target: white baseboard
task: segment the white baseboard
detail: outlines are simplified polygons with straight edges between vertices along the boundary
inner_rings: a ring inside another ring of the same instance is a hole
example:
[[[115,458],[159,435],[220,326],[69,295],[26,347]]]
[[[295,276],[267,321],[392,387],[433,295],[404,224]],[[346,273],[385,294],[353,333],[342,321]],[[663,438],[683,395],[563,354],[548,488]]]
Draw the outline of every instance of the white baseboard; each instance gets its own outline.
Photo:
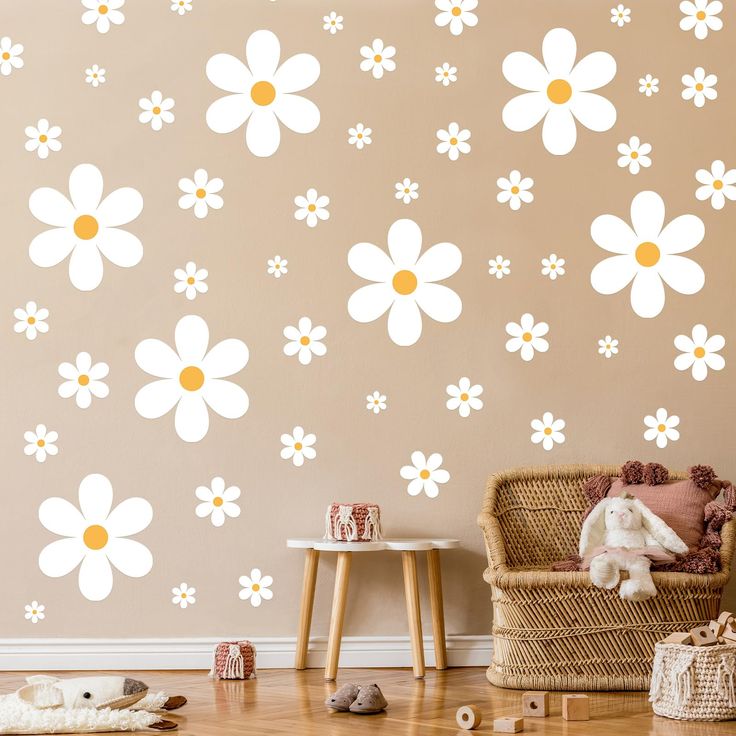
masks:
[[[35,638],[0,639],[0,671],[96,670],[209,669],[215,644],[219,641],[239,638],[235,637],[212,638],[119,639]],[[343,637],[339,667],[411,667],[411,641],[405,636],[386,637]],[[490,636],[447,636],[448,665],[452,667],[473,666],[488,666],[491,660],[492,644]],[[293,668],[296,641],[294,637],[272,638],[263,637],[251,639],[257,650],[257,669]],[[325,667],[326,638],[314,638],[309,641],[308,667]],[[431,636],[424,638],[425,661],[428,667],[433,667],[435,659]]]

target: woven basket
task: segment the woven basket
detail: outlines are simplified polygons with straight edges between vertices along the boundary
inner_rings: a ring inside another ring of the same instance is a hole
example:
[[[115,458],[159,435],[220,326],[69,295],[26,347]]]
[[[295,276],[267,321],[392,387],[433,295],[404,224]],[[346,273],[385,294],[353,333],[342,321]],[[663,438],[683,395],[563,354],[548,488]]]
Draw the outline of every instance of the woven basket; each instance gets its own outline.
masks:
[[[658,643],[656,647],[651,686],[649,699],[656,714],[674,719],[693,721],[719,721],[736,719],[736,646],[720,645],[701,647]]]
[[[208,675],[214,679],[241,680],[256,678],[255,669],[256,651],[254,645],[249,641],[223,641],[216,645],[213,656],[213,665]]]
[[[581,488],[585,480],[597,474],[619,475],[619,466],[579,465],[517,469],[490,476],[479,522],[484,534],[489,565],[483,576],[492,588],[494,656],[486,676],[496,686],[528,690],[649,690],[655,643],[669,634],[699,626],[718,616],[723,588],[729,578],[736,522],[731,520],[722,529],[721,572],[711,575],[653,572],[658,596],[639,603],[620,600],[617,591],[594,588],[587,572],[551,572],[551,564],[577,552],[583,512],[588,504]],[[684,479],[686,474],[671,472],[670,479]]]

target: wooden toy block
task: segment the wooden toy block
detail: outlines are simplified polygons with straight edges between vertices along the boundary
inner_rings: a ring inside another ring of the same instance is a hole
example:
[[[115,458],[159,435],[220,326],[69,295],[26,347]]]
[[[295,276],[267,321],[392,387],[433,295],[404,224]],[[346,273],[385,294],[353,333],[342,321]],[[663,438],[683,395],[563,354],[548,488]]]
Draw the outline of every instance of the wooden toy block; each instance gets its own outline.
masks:
[[[724,611],[718,616],[717,621],[722,624],[723,624],[724,628],[729,624],[733,625],[733,621],[735,617],[734,614],[728,611]]]
[[[725,624],[717,620],[711,620],[708,625],[708,626],[717,639],[721,635],[725,628]]]
[[[671,644],[677,644],[688,645],[692,643],[692,639],[689,633],[683,632],[676,632],[671,634],[661,641],[660,643]]]
[[[549,716],[549,692],[545,691],[529,691],[524,693],[522,697],[523,717],[545,717]]]
[[[481,724],[482,718],[482,714],[477,705],[471,704],[459,707],[456,713],[456,722],[459,727],[464,730],[474,730]]]
[[[732,644],[736,645],[736,628],[734,628],[730,625],[727,625],[724,629],[722,633],[722,637],[727,644]]]
[[[497,733],[518,733],[524,730],[524,719],[520,717],[502,717],[494,720],[493,725],[493,731]]]
[[[562,696],[562,716],[564,720],[571,721],[582,721],[590,719],[589,712],[589,699],[587,695],[581,694],[567,694]]]
[[[717,643],[717,638],[708,626],[700,626],[691,630],[690,634],[692,638],[692,642],[694,646],[711,646]]]

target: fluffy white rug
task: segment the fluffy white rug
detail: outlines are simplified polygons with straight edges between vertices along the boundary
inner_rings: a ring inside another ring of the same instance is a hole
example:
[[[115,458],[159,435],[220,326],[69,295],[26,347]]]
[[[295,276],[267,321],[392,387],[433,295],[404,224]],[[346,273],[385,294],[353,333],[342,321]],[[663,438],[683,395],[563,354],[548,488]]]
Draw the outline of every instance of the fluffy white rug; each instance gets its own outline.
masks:
[[[24,703],[14,694],[0,696],[0,734],[34,734],[85,733],[142,730],[161,720],[160,716],[147,710],[160,708],[167,698],[162,692],[149,696],[135,704],[135,709],[124,709],[114,710],[107,708],[100,710],[81,708],[70,710],[59,708],[40,709]]]

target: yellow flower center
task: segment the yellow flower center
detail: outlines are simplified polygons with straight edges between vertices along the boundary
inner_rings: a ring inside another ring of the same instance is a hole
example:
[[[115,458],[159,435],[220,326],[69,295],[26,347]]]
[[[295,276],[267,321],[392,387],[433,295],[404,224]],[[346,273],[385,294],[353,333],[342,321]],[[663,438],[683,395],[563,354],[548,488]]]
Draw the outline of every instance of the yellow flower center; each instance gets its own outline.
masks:
[[[268,106],[274,101],[276,94],[276,89],[272,83],[265,81],[260,81],[255,83],[251,89],[251,97],[254,103],[260,106]]]
[[[357,136],[358,139],[362,139],[363,135],[362,133],[358,133]]]
[[[694,349],[693,353],[696,358],[701,359],[705,356],[706,352],[704,348],[701,346],[699,346]]]
[[[551,262],[550,267],[552,270],[556,269],[556,263],[552,263]]]
[[[103,4],[99,6],[98,11],[101,15],[103,15],[107,14],[108,10],[108,6]]]
[[[223,498],[218,496],[214,498],[212,502],[214,506],[218,508],[224,504]]]
[[[451,11],[452,15],[456,17],[460,16],[461,12],[462,12],[460,7],[456,6],[454,7],[453,7]]]
[[[181,372],[179,378],[180,385],[187,391],[195,391],[201,388],[205,380],[205,376],[202,370],[195,366],[186,366]]]
[[[335,20],[331,20],[330,22],[332,26],[333,24],[333,27],[336,23],[336,21]]]
[[[304,346],[305,346],[309,345],[311,339],[307,336],[302,336],[300,339],[300,344]]]
[[[702,91],[704,87],[702,83],[698,82],[695,86],[696,91]]]
[[[203,188],[198,188],[195,193],[196,197],[201,199],[205,198],[207,193],[205,189]]]
[[[376,399],[373,401],[374,405],[379,405],[379,403],[380,403],[378,399]]]
[[[560,79],[555,79],[547,86],[547,95],[550,101],[556,104],[563,104],[569,101],[572,94],[572,89],[570,85],[566,80]]]
[[[648,88],[652,87],[651,86],[651,83],[647,82],[645,86]]]
[[[79,375],[77,380],[79,385],[82,386],[86,386],[89,384],[90,380],[89,376],[85,374],[80,374],[82,375]]]
[[[404,193],[409,193],[410,191],[410,189],[408,188],[404,188]]]
[[[39,141],[42,143],[46,143],[48,139],[47,135],[43,134],[42,133],[39,137]]]
[[[393,276],[392,285],[396,292],[402,295],[408,295],[414,292],[417,287],[417,279],[414,273],[409,270],[400,270]]]
[[[380,54],[376,54],[374,57],[374,61],[379,64],[382,60],[382,56]]]
[[[309,204],[307,208],[309,212],[315,212],[317,208],[315,204]]]
[[[10,53],[6,51],[7,52],[3,52],[2,57],[3,60],[7,60],[10,59]]]
[[[84,544],[90,549],[95,550],[99,550],[105,547],[108,541],[108,534],[105,528],[99,525],[91,525],[84,531],[83,538]]]
[[[297,451],[301,451],[303,448],[303,446],[301,442],[296,442],[294,445],[294,449]]]
[[[275,269],[280,269],[280,263],[275,263],[277,264],[274,264]]]
[[[456,146],[458,143],[458,139],[455,137],[451,137],[449,141],[452,146]]]
[[[187,282],[189,285],[193,285],[195,282],[195,278],[192,276],[191,276],[187,278]]]
[[[696,16],[697,20],[701,21],[705,20],[706,16],[706,15],[705,11],[701,10],[696,13]]]
[[[606,349],[609,350],[611,349],[611,346],[608,342],[605,346]]]
[[[552,434],[552,428],[550,427],[545,427],[544,430],[544,434],[548,436]]]
[[[98,74],[97,73],[93,73],[92,76],[93,78],[97,78],[98,76]]]
[[[522,336],[522,340],[525,342],[529,342],[531,341],[533,337],[531,333],[529,332],[524,332]]]
[[[466,402],[469,400],[469,396],[467,393],[463,392],[460,396],[461,401]]]
[[[154,106],[152,110],[153,114],[158,115],[161,113],[161,108],[158,106]]]
[[[636,159],[637,159],[639,155],[637,151],[633,151],[630,153],[630,157],[635,160]]]
[[[450,76],[448,75],[450,74],[446,71],[442,74],[446,77]]]
[[[184,0],[179,0],[179,6],[183,6],[184,4]]]
[[[252,591],[254,592],[258,592],[260,589],[260,585],[257,583],[252,583],[251,588]]]
[[[502,270],[503,267],[502,264],[497,264],[496,268],[498,269],[496,270]]]
[[[27,319],[27,323],[30,325],[31,325],[35,324],[36,320],[37,319],[33,316],[29,316]]]
[[[511,187],[511,190],[510,190],[513,195],[518,195],[520,190],[519,187],[514,185],[514,186]]]
[[[664,432],[666,429],[666,425],[664,424],[659,424],[657,428],[659,432]]]
[[[186,599],[187,597],[187,593],[183,592],[180,594],[180,598],[182,599]]]
[[[723,188],[723,183],[721,180],[717,179],[713,181],[712,185],[715,190],[719,190]]]
[[[87,214],[77,217],[74,223],[73,228],[75,235],[80,239],[85,240],[89,240],[95,237],[99,230],[99,225],[97,220],[91,215],[85,215]]]
[[[41,448],[45,446],[45,444],[46,444],[44,439],[38,439],[37,442],[37,446]]]
[[[33,614],[31,615],[37,615],[38,613],[37,609],[32,609],[31,613]]]
[[[635,253],[635,258],[639,264],[645,267],[652,267],[660,260],[660,250],[656,244],[648,241],[646,241],[637,246]]]
[[[421,479],[425,480],[429,479],[430,475],[430,471],[428,469],[424,469],[420,471],[419,475]]]

